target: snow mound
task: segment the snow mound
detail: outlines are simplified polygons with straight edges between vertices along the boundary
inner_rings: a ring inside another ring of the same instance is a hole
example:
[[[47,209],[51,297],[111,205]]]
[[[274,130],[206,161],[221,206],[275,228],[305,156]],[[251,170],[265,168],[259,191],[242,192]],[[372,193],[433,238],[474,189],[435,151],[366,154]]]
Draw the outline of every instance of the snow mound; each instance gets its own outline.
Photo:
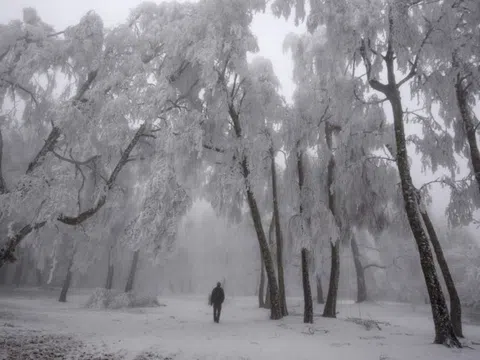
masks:
[[[87,308],[104,309],[138,308],[139,307],[151,307],[166,306],[158,302],[157,296],[147,295],[140,295],[133,292],[126,293],[102,288],[96,288],[84,306]]]

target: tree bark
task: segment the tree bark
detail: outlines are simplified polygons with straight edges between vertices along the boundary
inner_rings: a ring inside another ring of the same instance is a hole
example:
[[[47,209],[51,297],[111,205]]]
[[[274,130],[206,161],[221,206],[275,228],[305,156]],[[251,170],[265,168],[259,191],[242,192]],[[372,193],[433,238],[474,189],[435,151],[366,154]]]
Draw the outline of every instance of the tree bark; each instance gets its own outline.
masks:
[[[113,264],[109,264],[108,266],[107,275],[105,286],[105,289],[110,290],[112,289],[113,283],[114,270],[114,266]]]
[[[258,292],[258,299],[260,309],[265,307],[265,291],[264,293],[265,287],[265,275],[263,258],[261,258],[260,278],[260,280]]]
[[[275,223],[276,250],[277,260],[277,271],[279,286],[279,298],[281,310],[283,316],[287,316],[288,314],[287,306],[286,302],[285,285],[284,275],[283,260],[283,236],[281,227],[280,214],[278,205],[278,201],[277,182],[274,152],[273,148],[270,148],[271,166],[272,186],[273,208],[273,216]]]
[[[125,290],[126,293],[131,292],[133,289],[137,268],[139,257],[139,250],[136,250],[133,255],[133,257],[130,269],[129,274],[126,285]]]
[[[313,323],[313,303],[309,277],[308,255],[308,251],[306,248],[302,248],[301,252],[302,274],[302,279],[304,299],[304,323]]]
[[[452,325],[456,335],[463,338],[462,323],[461,318],[462,312],[460,299],[452,276],[437,235],[432,222],[427,211],[422,211],[422,217],[429,235],[432,245],[448,291],[450,300],[450,314]]]
[[[325,304],[323,291],[322,284],[321,275],[317,273],[316,276],[316,281],[317,299],[317,303],[320,304]]]
[[[323,317],[336,318],[336,309],[338,290],[340,271],[340,265],[339,252],[340,242],[336,240],[336,243],[330,243],[331,247],[331,269],[330,274],[329,287],[325,306],[324,308]]]
[[[477,142],[476,135],[477,130],[470,111],[467,101],[468,91],[464,85],[461,77],[458,73],[457,78],[455,86],[456,93],[457,103],[463,123],[469,147],[470,153],[470,158],[475,177],[480,192],[480,153]]]
[[[23,269],[24,261],[24,257],[23,253],[20,257],[20,258],[16,265],[14,274],[13,279],[13,284],[18,287],[22,285]]]
[[[360,254],[356,240],[355,236],[352,236],[351,241],[351,248],[353,256],[354,264],[356,272],[357,286],[357,304],[365,301],[368,299],[364,268],[361,262],[360,258]]]
[[[38,287],[44,286],[43,285],[43,274],[41,270],[37,268],[35,270],[36,278],[36,282]]]
[[[67,273],[63,283],[61,292],[59,298],[58,302],[66,302],[67,300],[67,294],[71,284],[71,280],[72,276],[71,268],[73,264],[73,262],[74,254],[71,259],[67,269]]]
[[[275,227],[275,220],[273,215],[268,230],[268,243],[270,251],[273,251],[274,245]],[[266,295],[264,304],[264,308],[271,309],[271,303],[270,288],[268,280],[267,279]],[[262,265],[265,265],[264,261]]]
[[[323,316],[326,317],[336,318],[336,307],[338,292],[340,273],[340,240],[338,239],[334,242],[330,241],[331,249],[331,264],[329,285],[326,302],[324,309]],[[327,146],[330,152],[331,152],[327,170],[327,181],[328,203],[329,208],[335,220],[340,232],[343,231],[338,216],[335,201],[335,193],[333,189],[335,166],[335,160],[332,147],[333,133],[333,127],[327,122],[325,126],[325,134]]]

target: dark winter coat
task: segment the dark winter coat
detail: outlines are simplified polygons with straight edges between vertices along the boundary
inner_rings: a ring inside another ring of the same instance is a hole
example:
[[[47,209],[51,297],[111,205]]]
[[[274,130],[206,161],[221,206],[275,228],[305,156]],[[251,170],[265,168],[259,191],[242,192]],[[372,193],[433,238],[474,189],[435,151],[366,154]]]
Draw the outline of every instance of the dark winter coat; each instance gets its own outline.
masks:
[[[222,286],[218,286],[213,289],[213,290],[210,297],[210,303],[214,305],[220,305],[224,302],[225,298],[225,296],[223,288],[220,287]]]

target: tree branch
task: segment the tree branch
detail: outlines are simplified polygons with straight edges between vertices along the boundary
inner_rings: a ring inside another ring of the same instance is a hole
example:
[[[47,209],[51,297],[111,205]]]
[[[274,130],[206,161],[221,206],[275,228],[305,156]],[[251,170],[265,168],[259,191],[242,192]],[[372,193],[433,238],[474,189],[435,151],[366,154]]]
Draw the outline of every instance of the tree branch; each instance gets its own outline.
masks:
[[[73,160],[75,159],[69,159],[57,153],[52,149],[51,151],[54,155],[56,157],[60,159],[61,160],[71,163],[75,165],[81,166],[82,165],[86,165],[91,162],[95,161],[100,158],[100,155],[95,155],[83,161]]]
[[[143,134],[146,128],[146,123],[143,123],[137,131],[129,144],[126,149],[122,152],[121,157],[111,174],[106,184],[107,190],[106,188],[107,194],[101,196],[95,206],[81,213],[76,216],[70,216],[62,215],[57,218],[57,220],[65,224],[70,225],[78,225],[91,217],[96,213],[102,208],[106,201],[109,190],[111,190],[120,172],[123,168],[129,161],[131,152],[137,144],[139,140]]]
[[[28,94],[31,98],[37,107],[39,104],[34,94],[29,90],[23,86],[19,84],[3,78],[0,80],[10,85],[15,88],[15,87],[18,88]]]
[[[203,144],[203,147],[206,149],[215,151],[220,153],[224,153],[225,151],[224,149],[217,147],[214,146],[209,144]]]
[[[60,136],[60,128],[55,126],[54,125],[43,146],[32,161],[30,162],[26,171],[26,175],[30,173],[36,168],[40,166],[48,152],[51,152],[55,146]]]
[[[97,76],[98,72],[98,70],[93,70],[88,74],[87,79],[78,89],[77,93],[72,100],[75,103],[81,100],[85,93],[90,87],[93,82]]]
[[[404,83],[408,81],[416,75],[417,71],[419,57],[422,50],[427,40],[431,34],[433,30],[433,28],[430,24],[430,26],[426,33],[425,37],[424,37],[416,54],[413,63],[411,63],[411,67],[409,72],[395,87],[400,88]]]

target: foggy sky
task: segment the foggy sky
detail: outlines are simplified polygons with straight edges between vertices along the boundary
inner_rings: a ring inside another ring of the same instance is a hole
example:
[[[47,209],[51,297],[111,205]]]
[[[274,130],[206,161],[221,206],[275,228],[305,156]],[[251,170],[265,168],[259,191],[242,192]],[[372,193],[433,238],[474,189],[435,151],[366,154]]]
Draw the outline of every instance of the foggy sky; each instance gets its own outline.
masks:
[[[22,18],[22,8],[31,7],[37,9],[39,15],[45,22],[54,26],[59,32],[68,26],[76,24],[87,11],[93,10],[101,16],[106,27],[110,27],[122,22],[126,19],[131,9],[144,1],[138,0],[23,0],[19,1],[11,0],[0,0],[0,23],[6,23],[11,20]],[[258,40],[260,49],[258,54],[271,60],[276,74],[282,85],[281,93],[290,101],[294,88],[292,77],[293,66],[290,54],[283,54],[283,41],[286,35],[291,32],[301,33],[305,32],[305,26],[295,27],[292,21],[287,22],[282,19],[276,19],[270,14],[258,14],[254,20],[252,28]],[[444,218],[444,211],[448,201],[448,192],[437,186],[431,190],[433,200],[432,211],[435,218],[440,220]],[[410,151],[410,155],[414,160],[412,164],[412,174],[416,186],[420,186],[424,183],[439,177],[439,174],[433,175],[429,173],[425,174],[421,173],[421,164],[417,155]],[[409,106],[409,96],[402,96],[406,106],[415,109],[415,105]],[[391,119],[389,106],[386,106],[387,117]],[[476,105],[476,114],[480,116],[480,105]]]

